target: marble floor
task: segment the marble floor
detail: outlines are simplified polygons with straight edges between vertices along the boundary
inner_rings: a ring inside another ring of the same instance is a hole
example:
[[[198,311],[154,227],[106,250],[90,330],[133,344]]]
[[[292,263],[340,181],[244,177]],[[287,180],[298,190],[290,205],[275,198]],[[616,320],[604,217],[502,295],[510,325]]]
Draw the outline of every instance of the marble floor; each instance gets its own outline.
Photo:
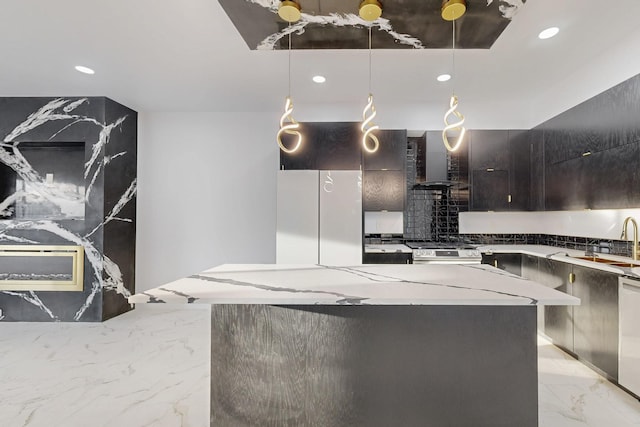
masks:
[[[0,425],[10,427],[83,427],[89,425],[93,427],[208,427],[209,412],[209,307],[204,305],[191,307],[158,305],[140,307],[131,312],[100,324],[43,323],[0,323]],[[539,342],[539,395],[541,427],[571,427],[576,426],[611,427],[640,426],[640,403],[540,337]]]

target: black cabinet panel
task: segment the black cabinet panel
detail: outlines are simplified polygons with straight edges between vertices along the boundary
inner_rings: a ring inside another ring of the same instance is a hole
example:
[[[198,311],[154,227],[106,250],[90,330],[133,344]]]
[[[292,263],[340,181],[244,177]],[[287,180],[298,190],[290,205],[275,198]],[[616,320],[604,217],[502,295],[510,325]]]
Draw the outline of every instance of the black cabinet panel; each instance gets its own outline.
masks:
[[[471,169],[485,169],[489,168],[507,170],[510,164],[509,151],[509,132],[506,130],[474,130],[470,132],[470,145],[471,149],[470,153]]]
[[[582,156],[585,151],[595,152],[608,150],[623,145],[640,141],[640,127],[637,122],[640,115],[640,105],[637,101],[640,96],[640,77],[636,76],[586,101],[551,119],[539,127],[545,129],[545,139],[546,163],[552,163],[561,162]]]
[[[544,155],[544,135],[543,130],[530,130],[528,135],[530,143],[530,190],[529,205],[532,210],[537,211],[545,210],[545,178]]]
[[[471,194],[471,210],[476,211],[504,211],[509,210],[508,196],[509,194],[509,172],[506,170],[496,170],[488,171],[484,170],[472,170],[472,177],[473,186]]]
[[[547,336],[551,338],[554,344],[570,352],[574,352],[574,343],[573,306],[544,306],[544,331]],[[569,281],[569,274],[571,271],[571,265],[566,263],[551,260],[544,258],[540,258],[538,264],[538,274],[536,279],[540,283],[557,290],[572,295],[572,285]]]
[[[370,153],[362,149],[362,162],[364,170],[404,170],[407,153],[407,134],[406,130],[378,130],[376,134],[380,143],[379,149],[374,153]]]
[[[510,156],[509,179],[510,177],[509,189],[511,196],[510,210],[530,210],[530,153],[531,149],[528,132],[524,130],[509,130],[509,152]]]
[[[412,253],[363,253],[363,264],[412,264]]]
[[[581,304],[574,307],[574,346],[575,352],[578,356],[601,370],[614,379],[618,377],[618,280],[617,275],[588,268],[574,266],[575,281],[573,285],[573,295],[581,299]]]
[[[303,136],[303,141],[300,149],[294,153],[290,154],[280,151],[280,158],[281,168],[287,170],[302,169],[325,170],[360,170],[361,162],[361,134],[358,122],[315,122],[311,123],[300,123],[300,131]]]
[[[522,275],[521,267],[522,259],[522,254],[506,253],[494,254],[482,254],[482,263],[492,265],[497,268],[501,269],[513,274],[520,276]]]
[[[551,210],[622,208],[627,208],[640,206],[640,192],[636,191],[640,183],[640,146],[637,142],[619,146],[599,152],[547,166],[546,189],[546,209]]]
[[[405,171],[363,171],[363,209],[366,211],[379,211],[383,210],[394,211],[404,211],[406,184]]]

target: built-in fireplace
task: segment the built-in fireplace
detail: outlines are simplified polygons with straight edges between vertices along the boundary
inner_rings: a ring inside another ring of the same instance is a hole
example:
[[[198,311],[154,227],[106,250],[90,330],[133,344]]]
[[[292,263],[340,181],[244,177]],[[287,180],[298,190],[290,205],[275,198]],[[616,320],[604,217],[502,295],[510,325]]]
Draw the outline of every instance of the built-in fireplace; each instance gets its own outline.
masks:
[[[83,291],[84,260],[84,250],[82,246],[19,245],[0,245],[0,290],[21,291]]]

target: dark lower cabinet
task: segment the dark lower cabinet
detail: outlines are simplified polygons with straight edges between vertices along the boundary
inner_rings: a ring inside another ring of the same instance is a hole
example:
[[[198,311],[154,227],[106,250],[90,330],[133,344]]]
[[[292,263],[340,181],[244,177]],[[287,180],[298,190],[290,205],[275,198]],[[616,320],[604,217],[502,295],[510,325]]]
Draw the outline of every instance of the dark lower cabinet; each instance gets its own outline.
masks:
[[[549,337],[555,345],[569,352],[615,382],[618,378],[619,315],[618,298],[618,274],[535,256],[515,254],[483,254],[483,263],[490,264],[546,286],[579,298],[582,302],[576,306],[539,306],[538,323],[539,330]],[[513,267],[520,260],[519,268]]]
[[[397,253],[393,252],[391,253],[363,253],[363,264],[412,264],[412,253]]]
[[[521,258],[521,277],[543,284],[538,278],[539,274],[539,258],[533,255],[523,254]],[[544,333],[545,327],[545,306],[538,306],[537,327],[539,331]]]
[[[552,341],[556,345],[572,353],[574,352],[574,306],[544,306],[544,332]],[[539,258],[538,263],[537,282],[567,294],[572,295],[572,283],[570,283],[569,276],[573,265],[544,258]]]
[[[521,276],[521,262],[522,256],[521,254],[505,253],[495,253],[491,254],[482,254],[482,263],[492,265],[495,267],[516,275]]]
[[[618,333],[619,329],[618,310],[618,275],[593,269],[574,266],[575,281],[573,285],[573,296],[581,299],[581,305],[573,307],[574,319],[574,351],[579,358],[591,364],[602,371],[614,380],[618,379]]]

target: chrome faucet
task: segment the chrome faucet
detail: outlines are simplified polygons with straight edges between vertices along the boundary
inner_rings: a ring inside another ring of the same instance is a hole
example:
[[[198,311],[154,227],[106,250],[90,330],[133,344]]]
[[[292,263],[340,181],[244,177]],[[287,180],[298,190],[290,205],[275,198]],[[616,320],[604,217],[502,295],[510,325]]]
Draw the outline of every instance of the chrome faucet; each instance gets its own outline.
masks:
[[[623,239],[628,239],[627,234],[628,223],[631,222],[633,226],[633,237],[632,256],[633,260],[638,260],[638,225],[636,221],[631,217],[627,217],[624,221],[623,225],[623,229],[621,237]]]

